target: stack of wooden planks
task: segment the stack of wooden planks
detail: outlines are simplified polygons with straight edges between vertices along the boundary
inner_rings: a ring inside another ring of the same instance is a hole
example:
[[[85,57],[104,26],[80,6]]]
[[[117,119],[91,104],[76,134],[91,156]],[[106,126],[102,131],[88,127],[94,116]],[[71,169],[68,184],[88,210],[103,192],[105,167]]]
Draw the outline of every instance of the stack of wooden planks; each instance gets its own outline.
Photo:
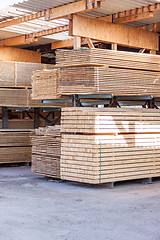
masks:
[[[64,108],[62,111],[62,132],[61,155],[61,178],[67,180],[76,181],[85,183],[96,184],[118,181],[145,178],[156,177],[160,176],[160,123],[159,119],[160,115],[160,110],[148,109],[118,109],[108,108],[104,109],[100,108]]]
[[[160,71],[160,57],[159,55],[155,55],[142,53],[137,53],[122,51],[120,51],[108,50],[95,48],[93,49],[70,50],[57,50],[56,53],[56,59],[57,67],[71,66],[84,65],[105,65],[115,67],[119,67],[127,69],[136,69],[143,70]]]
[[[41,101],[41,99],[32,99],[31,93],[32,83],[32,76],[33,72],[37,70],[54,69],[54,65],[50,64],[31,63],[23,62],[14,62],[0,61],[0,106],[13,107],[52,107],[57,106],[53,104],[48,104],[44,105]]]
[[[57,51],[57,69],[59,66],[58,95],[73,94],[82,94],[107,93],[111,93],[117,95],[148,95],[159,96],[160,86],[160,56],[158,55],[145,54],[126,52],[109,50],[99,49],[84,49],[76,51],[70,50],[61,50]]]
[[[0,152],[1,156],[0,160],[0,164],[9,163],[16,163],[31,162],[31,137],[33,133],[32,130],[22,130],[18,129],[12,130],[11,129],[3,130],[1,128],[0,133]]]
[[[56,69],[52,69],[54,70],[47,70],[35,71],[32,77],[32,98],[35,99],[53,99],[60,98],[57,93],[58,81],[58,70]]]
[[[30,83],[32,82],[31,79],[33,72],[37,70],[48,69],[54,68],[54,65],[37,63],[18,62],[14,62],[0,61],[0,87],[27,87],[31,88],[32,84]]]
[[[32,172],[38,174],[56,178],[60,178],[60,164],[61,144],[61,134],[60,127],[61,126],[57,125],[53,127],[40,128],[35,130],[35,134],[32,139]]]
[[[61,95],[82,94],[107,93],[111,93],[115,95],[148,95],[159,96],[160,88],[160,72],[143,70],[127,69],[107,67],[105,66],[103,67],[79,67],[61,68],[60,71],[58,85],[58,94]]]

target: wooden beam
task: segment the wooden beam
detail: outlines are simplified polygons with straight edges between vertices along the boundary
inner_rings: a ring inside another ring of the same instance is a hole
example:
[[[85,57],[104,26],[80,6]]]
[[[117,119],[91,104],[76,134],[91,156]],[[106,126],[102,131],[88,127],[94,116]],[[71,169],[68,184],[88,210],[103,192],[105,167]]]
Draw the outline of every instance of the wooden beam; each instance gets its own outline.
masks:
[[[67,4],[62,6],[50,9],[32,14],[21,17],[14,19],[6,21],[4,21],[1,23],[0,24],[0,28],[3,28],[8,27],[13,25],[17,25],[22,23],[30,21],[44,17],[46,21],[47,20],[51,20],[61,18],[63,18],[70,14],[77,13],[82,13],[94,10],[100,8],[101,3],[99,2],[101,1],[94,0],[91,2],[87,0],[83,0],[76,2]]]
[[[108,22],[113,23],[113,15],[109,15],[107,16],[96,18],[99,20],[100,20]]]
[[[89,47],[90,48],[94,48],[94,46],[92,40],[89,38],[85,38]]]
[[[106,21],[108,22],[113,22],[119,24],[129,22],[136,21],[144,19],[151,18],[153,17],[153,12],[158,11],[160,11],[160,3],[155,3],[157,4],[151,4],[153,5],[146,6],[139,8],[133,9],[126,11],[110,15],[108,15],[103,17],[97,18],[100,20]],[[112,18],[112,21],[111,20]]]
[[[66,40],[54,42],[51,44],[51,49],[55,49],[69,47],[73,47],[74,43],[73,39],[68,39],[70,40]]]
[[[9,61],[24,62],[41,63],[41,53],[36,51],[32,51],[24,49],[17,48],[11,47],[0,47],[0,61]]]
[[[54,34],[57,33],[58,33],[62,32],[67,31],[69,30],[69,26],[67,24],[66,26],[62,26],[57,28],[53,28],[51,29],[45,30],[38,32],[20,36],[7,39],[1,40],[0,42],[0,46],[15,46],[29,44],[33,42],[39,41],[38,40],[38,38],[41,37]]]
[[[72,36],[78,36],[90,38],[99,41],[109,43],[115,43],[119,45],[130,47],[139,48],[144,48],[150,50],[159,50],[159,34],[145,31],[137,29],[137,28],[120,25],[112,23],[108,23],[104,21],[99,20],[86,17],[84,17],[77,15],[73,15],[71,20],[70,21],[69,30],[69,34]]]
[[[144,19],[152,18],[153,16],[153,12],[141,12],[143,13],[131,14],[131,15],[118,18],[113,18],[113,22],[119,24],[130,22],[137,21]]]
[[[159,32],[160,30],[160,23],[153,23],[155,24],[150,24],[139,27],[137,28],[139,29],[152,32]]]

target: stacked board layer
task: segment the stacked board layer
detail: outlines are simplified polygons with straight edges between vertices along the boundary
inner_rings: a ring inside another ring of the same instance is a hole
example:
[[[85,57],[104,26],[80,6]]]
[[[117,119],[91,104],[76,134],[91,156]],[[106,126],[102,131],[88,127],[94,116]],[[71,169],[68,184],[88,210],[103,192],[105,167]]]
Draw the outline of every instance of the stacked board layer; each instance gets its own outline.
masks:
[[[79,67],[61,68],[60,71],[58,85],[58,95],[84,94],[109,93],[116,95],[148,95],[159,96],[160,88],[160,72],[143,70],[118,68],[106,67],[94,67]]]
[[[83,49],[75,51],[71,50],[65,51],[61,50],[57,51],[56,55],[57,63],[57,69],[59,66],[58,94],[62,95],[65,94],[82,94],[107,93],[111,93],[117,95],[148,95],[159,96],[160,86],[160,56],[157,55],[135,53],[100,49]]]
[[[160,123],[159,119],[160,115],[160,110],[144,109],[115,109],[109,108],[105,109],[91,108],[65,108],[62,112],[62,132],[61,157],[61,178],[67,180],[76,181],[85,183],[96,184],[134,179],[147,178],[160,176]]]
[[[120,51],[109,50],[99,49],[96,48],[94,49],[71,50],[57,50],[56,53],[56,66],[59,67],[69,66],[88,65],[105,65],[115,67],[119,67],[127,69],[127,68],[132,69],[148,70],[155,71],[160,71],[160,56],[158,55],[147,54],[141,53],[136,53]]]
[[[16,163],[31,162],[31,137],[33,133],[31,130],[18,130],[20,129],[14,130],[9,129],[7,130],[0,130],[0,152],[1,156],[0,160],[0,164],[7,163]]]
[[[38,174],[56,178],[60,178],[60,164],[61,144],[61,137],[60,126],[56,125],[58,126],[51,127],[41,128],[35,130],[35,134],[32,139],[32,172]]]
[[[54,69],[56,70],[43,70],[34,72],[33,76],[32,77],[33,82],[32,83],[32,98],[35,99],[51,99],[60,98],[57,93],[58,81],[58,70]]]

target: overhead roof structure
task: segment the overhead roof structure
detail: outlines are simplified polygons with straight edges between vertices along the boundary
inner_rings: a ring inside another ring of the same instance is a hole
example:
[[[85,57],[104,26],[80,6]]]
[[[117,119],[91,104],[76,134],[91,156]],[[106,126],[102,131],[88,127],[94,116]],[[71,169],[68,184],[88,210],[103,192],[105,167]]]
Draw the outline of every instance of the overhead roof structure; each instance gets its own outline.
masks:
[[[40,33],[37,38],[36,41],[31,41],[25,42],[31,45],[36,45],[45,44],[62,40],[72,39],[72,37],[68,35],[68,28],[64,28],[69,24],[69,20],[67,16],[61,18],[50,20],[51,12],[49,12],[49,20],[45,16],[35,19],[33,19],[16,24],[1,28],[1,23],[9,22],[16,19],[33,14],[45,11],[51,9],[55,8],[72,3],[78,2],[80,1],[64,0],[47,0],[43,1],[39,0],[27,0],[0,10],[0,40],[11,38],[23,35],[27,35],[27,39],[31,39],[34,32],[35,33]],[[131,10],[134,10],[134,17],[131,21],[122,22],[122,24],[129,26],[138,27],[158,23],[160,22],[160,10],[153,11],[149,7],[159,3],[160,1],[156,0],[134,0],[102,0],[100,8],[93,7],[92,11],[79,12],[79,15],[92,18],[99,18],[112,15],[112,22],[114,22],[116,14],[123,13],[123,16],[127,17],[127,11],[130,11],[128,19],[132,16]],[[53,29],[59,29],[63,26],[64,30],[55,32],[49,35],[49,32],[44,32]],[[141,9],[142,12],[136,12],[135,13],[136,9],[144,8],[144,13]],[[140,14],[137,16],[144,15],[136,19],[136,14]],[[86,1],[92,5],[93,1]],[[120,20],[121,15],[117,15]],[[159,29],[156,30],[158,33]],[[20,43],[16,45],[21,45]],[[147,9],[144,7],[148,7]],[[39,32],[43,32],[43,34]]]

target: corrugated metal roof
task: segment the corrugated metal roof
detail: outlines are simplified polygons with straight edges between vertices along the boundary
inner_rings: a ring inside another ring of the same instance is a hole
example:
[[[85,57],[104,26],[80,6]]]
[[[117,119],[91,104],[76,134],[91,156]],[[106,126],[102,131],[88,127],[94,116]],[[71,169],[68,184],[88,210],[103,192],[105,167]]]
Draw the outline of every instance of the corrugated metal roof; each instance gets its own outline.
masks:
[[[25,34],[29,34],[35,32],[37,32],[50,29],[52,28],[56,28],[60,26],[68,25],[69,24],[69,20],[67,19],[60,19],[49,21],[45,21],[44,18],[40,18],[42,19],[38,19],[20,24],[19,25],[15,25],[8,27],[2,29],[4,30],[0,30],[0,38],[2,39],[10,37],[12,37]],[[0,21],[4,20],[5,19],[11,19],[14,17],[19,17],[23,16],[27,14],[33,13],[33,12],[26,10],[25,11],[19,8],[11,7],[6,8],[8,9],[4,9],[0,10]],[[55,40],[64,40],[69,39],[72,37],[68,36],[68,32],[63,32],[65,33],[56,34],[47,36],[39,39],[39,41],[35,44],[41,44],[47,41],[48,42],[52,42]],[[42,41],[45,37],[46,41]]]
[[[72,2],[77,2],[74,0],[42,0],[44,1],[40,0],[29,0],[18,4],[14,4],[13,7],[16,7],[26,9],[34,12],[41,11],[55,7],[61,6]]]
[[[96,17],[96,13],[99,14],[104,15],[116,13],[136,8],[139,8],[143,6],[147,6],[159,2],[155,0],[107,0],[109,1],[102,2],[102,6],[101,9],[95,10],[97,11],[91,12],[95,15],[93,16]],[[38,11],[43,11],[43,10],[59,6],[72,2],[76,2],[75,1],[69,0],[42,0],[28,0],[21,3],[13,5],[16,7],[26,9],[28,10],[37,12]],[[87,13],[90,15],[90,14],[93,15],[91,13]]]

